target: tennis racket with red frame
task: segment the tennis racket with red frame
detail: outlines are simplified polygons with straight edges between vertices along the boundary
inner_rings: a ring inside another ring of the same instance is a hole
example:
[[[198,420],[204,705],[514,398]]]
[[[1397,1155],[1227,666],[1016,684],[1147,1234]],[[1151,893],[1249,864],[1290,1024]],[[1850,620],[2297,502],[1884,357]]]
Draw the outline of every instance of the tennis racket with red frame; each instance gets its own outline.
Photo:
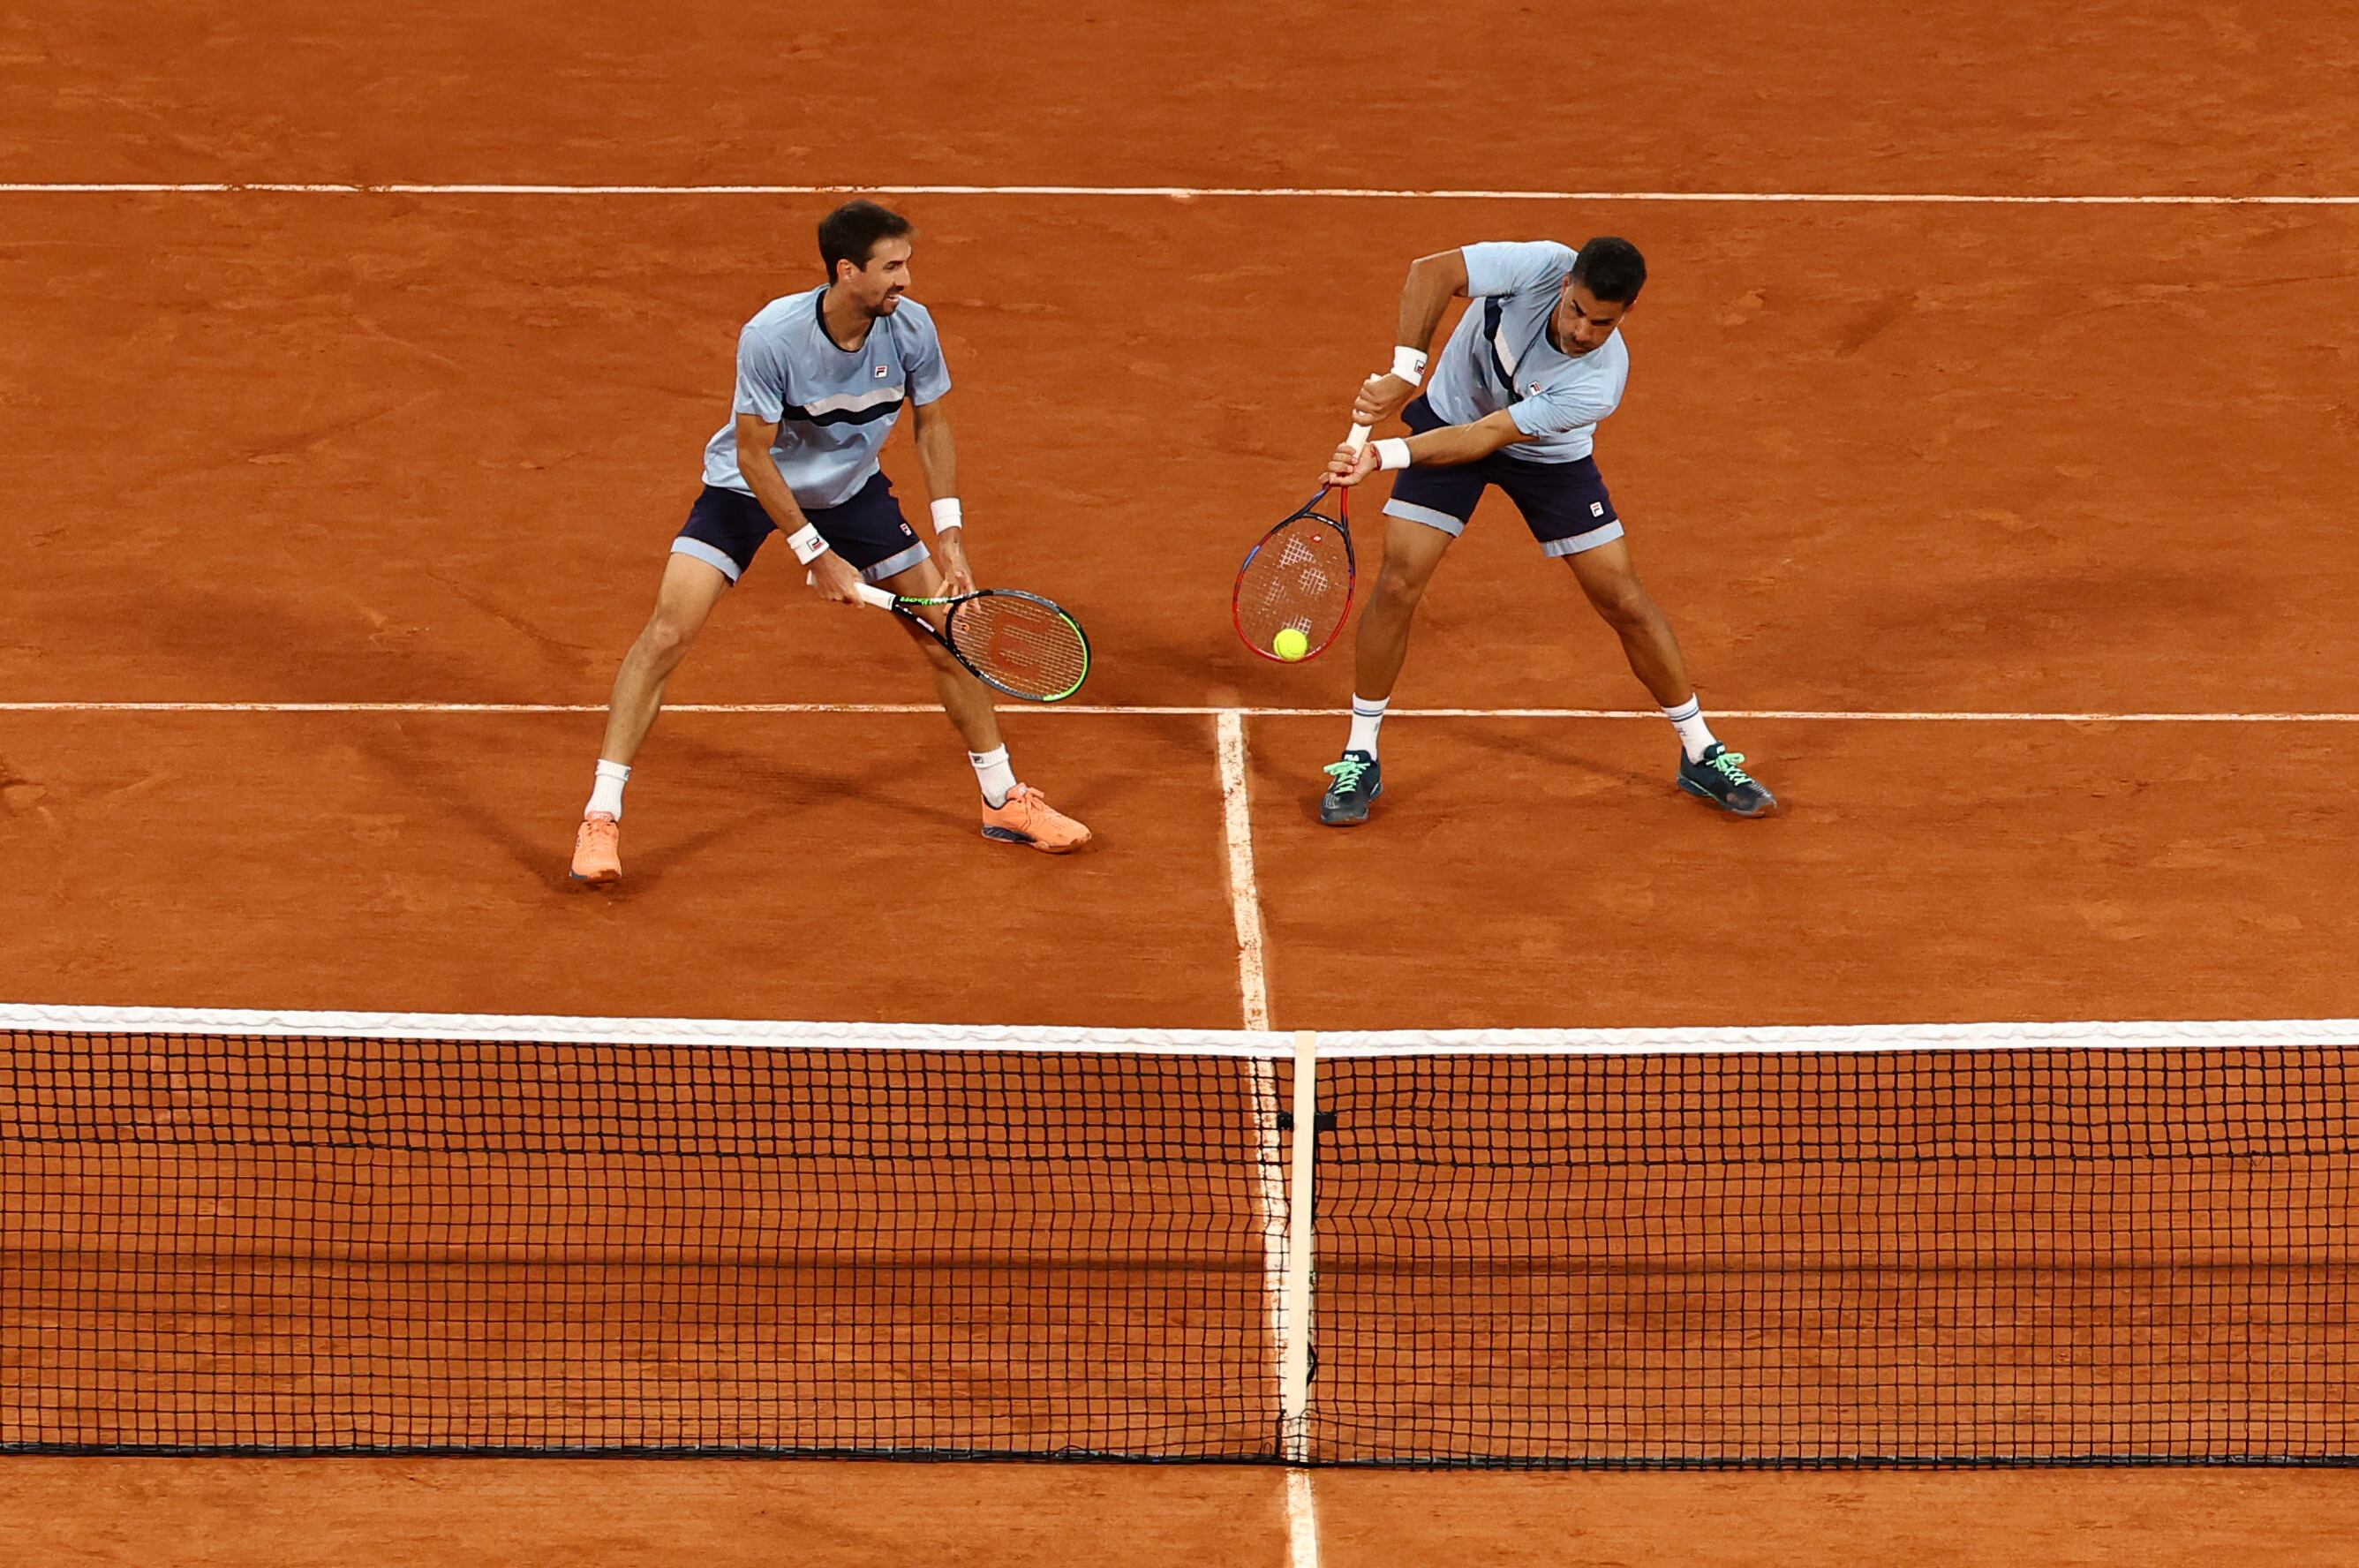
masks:
[[[1348,618],[1355,590],[1356,555],[1350,532],[1348,488],[1324,485],[1315,496],[1265,534],[1241,564],[1233,593],[1233,623],[1241,640],[1259,657],[1279,662],[1299,662],[1317,656],[1330,646]],[[1307,651],[1290,659],[1274,648],[1279,633],[1296,630],[1306,639]],[[1355,452],[1367,445],[1369,426],[1353,424],[1346,442]]]

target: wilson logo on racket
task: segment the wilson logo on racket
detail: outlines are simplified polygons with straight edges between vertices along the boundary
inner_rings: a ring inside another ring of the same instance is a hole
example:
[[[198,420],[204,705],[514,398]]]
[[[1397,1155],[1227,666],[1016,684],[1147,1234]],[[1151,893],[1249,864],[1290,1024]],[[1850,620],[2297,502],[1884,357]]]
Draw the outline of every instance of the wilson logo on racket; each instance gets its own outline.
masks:
[[[923,630],[976,678],[995,690],[1021,700],[1049,704],[1071,696],[1085,681],[1092,663],[1088,638],[1077,620],[1055,603],[1041,596],[1014,590],[987,589],[952,598],[901,596],[863,583],[854,589],[863,603],[897,613]],[[922,611],[939,611],[940,627]]]

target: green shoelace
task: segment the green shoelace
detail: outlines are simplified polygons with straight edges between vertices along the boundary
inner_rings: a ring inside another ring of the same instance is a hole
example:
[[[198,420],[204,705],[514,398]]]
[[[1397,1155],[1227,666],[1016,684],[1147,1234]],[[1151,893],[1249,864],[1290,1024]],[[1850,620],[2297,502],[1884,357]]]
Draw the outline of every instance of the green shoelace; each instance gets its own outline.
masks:
[[[1745,755],[1723,751],[1705,764],[1717,771],[1733,783],[1740,785],[1752,785],[1756,783],[1741,766],[1745,760]]]
[[[1336,789],[1346,792],[1356,790],[1371,764],[1356,757],[1348,757],[1325,768],[1323,771],[1336,779]]]

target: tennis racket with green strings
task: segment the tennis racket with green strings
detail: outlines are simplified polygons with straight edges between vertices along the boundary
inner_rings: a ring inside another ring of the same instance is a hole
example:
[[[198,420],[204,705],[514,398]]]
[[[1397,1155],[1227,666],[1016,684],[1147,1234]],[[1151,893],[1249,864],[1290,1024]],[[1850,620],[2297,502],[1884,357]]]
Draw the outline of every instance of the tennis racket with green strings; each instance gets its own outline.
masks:
[[[1069,612],[1045,597],[1016,590],[988,589],[953,597],[904,597],[863,582],[856,589],[863,604],[895,612],[922,628],[975,677],[999,692],[1027,702],[1051,704],[1071,697],[1082,686],[1091,668],[1091,648],[1082,626]],[[921,611],[941,611],[940,628]]]

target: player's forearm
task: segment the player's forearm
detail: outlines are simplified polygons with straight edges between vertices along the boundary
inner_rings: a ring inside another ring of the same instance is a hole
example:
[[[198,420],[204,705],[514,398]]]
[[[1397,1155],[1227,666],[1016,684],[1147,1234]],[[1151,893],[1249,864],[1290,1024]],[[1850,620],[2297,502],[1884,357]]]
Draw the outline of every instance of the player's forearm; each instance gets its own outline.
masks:
[[[950,427],[946,419],[938,417],[919,423],[915,432],[918,455],[930,499],[936,501],[956,498],[958,495],[956,452]]]
[[[1476,424],[1444,427],[1402,440],[1412,466],[1442,466],[1458,465],[1479,461],[1512,443],[1488,424]]]
[[[1452,250],[1419,258],[1412,264],[1401,295],[1395,343],[1420,353],[1430,352],[1432,340],[1451,299],[1462,294],[1468,283],[1462,251]]]

